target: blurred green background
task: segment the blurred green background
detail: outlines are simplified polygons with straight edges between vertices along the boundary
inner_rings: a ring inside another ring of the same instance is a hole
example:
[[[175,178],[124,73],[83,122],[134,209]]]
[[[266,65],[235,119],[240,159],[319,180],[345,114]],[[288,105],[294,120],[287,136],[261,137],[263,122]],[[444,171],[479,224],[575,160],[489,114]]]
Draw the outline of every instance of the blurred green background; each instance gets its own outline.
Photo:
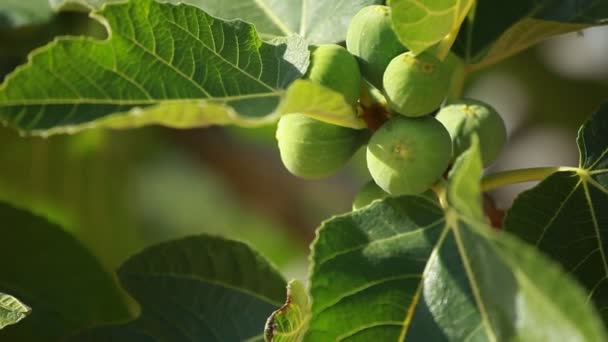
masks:
[[[271,259],[289,277],[305,279],[308,249],[316,228],[325,218],[349,211],[352,199],[360,186],[369,179],[361,151],[341,173],[323,181],[306,181],[291,176],[281,164],[272,127],[248,130],[231,127],[217,127],[179,131],[153,127],[128,131],[92,131],[72,136],[59,136],[46,139],[22,137],[8,128],[0,128],[0,199],[31,209],[60,223],[82,241],[101,259],[108,269],[115,269],[125,258],[146,246],[161,241],[204,232],[247,241]],[[490,102],[503,115],[509,129],[510,143],[491,170],[547,165],[572,165],[578,163],[575,138],[578,127],[608,96],[608,31],[605,27],[558,37],[471,77],[465,95]],[[0,80],[26,60],[27,53],[60,35],[91,35],[103,39],[106,34],[101,26],[79,13],[63,13],[52,18],[41,18],[38,24],[11,29],[0,28]],[[493,193],[499,206],[507,208],[516,194],[530,184],[502,189]]]

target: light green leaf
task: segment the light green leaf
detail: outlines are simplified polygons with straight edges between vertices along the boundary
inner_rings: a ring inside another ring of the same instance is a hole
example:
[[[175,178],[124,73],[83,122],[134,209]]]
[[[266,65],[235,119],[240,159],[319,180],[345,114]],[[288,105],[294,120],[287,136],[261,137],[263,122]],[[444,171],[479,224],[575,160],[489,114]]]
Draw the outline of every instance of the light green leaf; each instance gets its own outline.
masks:
[[[311,81],[305,80],[297,80],[289,88],[277,111],[280,115],[296,113],[302,113],[318,120],[337,125],[357,129],[362,129],[367,127],[354,108],[346,102],[343,95],[323,86]]]
[[[213,16],[224,19],[240,19],[254,24],[257,30],[264,39],[269,39],[297,34],[305,38],[309,43],[314,44],[336,43],[345,40],[347,28],[351,18],[362,8],[369,5],[382,3],[382,0],[356,0],[338,1],[316,0],[292,0],[288,1],[278,0],[169,0],[168,3],[185,3],[197,6]],[[50,0],[55,7],[63,7],[67,4],[79,4],[93,8],[100,8],[103,3],[117,2],[121,0]]]
[[[0,29],[9,29],[36,24],[44,23],[50,20],[53,14],[47,0],[29,0],[25,1],[19,0],[2,0],[0,3]]]
[[[4,293],[0,292],[0,330],[9,325],[16,324],[24,318],[31,313],[31,309],[27,306],[14,297]]]
[[[604,321],[608,323],[608,236],[606,232],[608,225],[608,105],[604,105],[579,131],[578,142],[580,157],[580,166],[569,171],[557,172],[532,189],[520,194],[507,214],[505,221],[505,229],[534,245],[561,263],[565,270],[573,274],[588,289],[588,296],[598,307],[603,316]]]
[[[0,341],[53,341],[61,339],[74,332],[93,325],[114,322],[128,319],[130,315],[122,294],[112,278],[92,255],[74,238],[59,227],[19,209],[0,203],[0,236],[2,236],[2,247],[0,251],[0,291],[14,295],[27,303],[33,308],[32,314],[19,324],[6,327],[0,331]]]
[[[332,219],[323,224],[313,245],[311,284],[312,315],[306,341],[362,340],[401,341],[605,341],[606,334],[594,308],[586,302],[586,297],[581,288],[548,259],[529,246],[505,233],[498,235],[476,214],[481,210],[471,208],[481,203],[479,187],[466,180],[470,178],[479,180],[481,169],[478,150],[471,150],[461,156],[450,176],[446,198],[441,200],[444,206],[426,198],[413,196],[385,199],[355,212]]]
[[[94,328],[74,338],[74,341],[130,341],[134,339],[148,341],[263,341],[264,320],[282,305],[286,283],[282,277],[263,257],[243,243],[202,235],[165,243],[148,248],[125,262],[118,272],[122,284],[141,306],[141,314],[138,319],[125,325]]]
[[[483,221],[484,214],[482,209],[480,177],[483,169],[479,147],[479,139],[476,134],[472,137],[469,149],[465,152],[466,156],[457,159],[450,174],[450,184],[447,195],[451,205],[465,215]]]
[[[167,123],[171,126],[183,126],[183,122],[203,124],[262,120],[275,110],[286,87],[306,71],[309,55],[305,42],[295,37],[282,39],[272,44],[262,42],[258,37],[253,26],[237,21],[226,22],[212,17],[193,6],[162,4],[149,0],[107,5],[94,15],[111,29],[111,38],[106,41],[98,41],[88,38],[62,38],[35,52],[28,63],[7,77],[0,87],[0,121],[28,133],[45,134],[69,131],[116,113],[130,117],[110,120],[110,125],[123,125],[127,122],[143,122],[131,118],[151,110],[150,121]],[[180,115],[183,109],[188,117],[185,121]]]
[[[440,41],[450,34],[455,37],[458,33],[460,27],[468,12],[475,2],[474,0],[392,0],[390,3],[393,26],[397,35],[403,44],[416,54],[419,54]]]
[[[310,318],[310,305],[307,292],[304,285],[300,282],[296,280],[292,280],[288,285],[287,290],[287,299],[284,305],[273,313],[268,319],[266,323],[265,334],[265,340],[268,342],[297,342],[302,341],[304,335],[307,329]]]

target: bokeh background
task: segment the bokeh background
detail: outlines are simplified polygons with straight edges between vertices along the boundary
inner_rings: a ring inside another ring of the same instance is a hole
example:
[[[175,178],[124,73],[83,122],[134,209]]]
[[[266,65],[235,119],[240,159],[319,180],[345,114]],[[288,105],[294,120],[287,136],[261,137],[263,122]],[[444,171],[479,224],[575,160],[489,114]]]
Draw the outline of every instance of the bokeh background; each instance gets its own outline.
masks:
[[[0,127],[0,199],[31,209],[60,223],[91,249],[109,270],[113,270],[130,255],[150,244],[187,235],[209,233],[247,241],[267,256],[289,277],[306,279],[308,246],[314,237],[314,231],[325,218],[350,211],[352,199],[361,185],[369,179],[362,150],[339,175],[320,181],[306,181],[291,176],[282,166],[274,136],[275,126],[256,129],[221,127],[185,130],[172,130],[154,127],[125,131],[94,130],[72,136],[59,136],[47,138],[21,137],[11,129]],[[510,140],[500,159],[490,168],[489,172],[522,167],[577,164],[576,134],[579,126],[608,96],[608,28],[600,27],[557,37],[471,77],[466,85],[466,96],[486,101],[496,107],[507,123]],[[89,35],[104,39],[105,33],[101,26],[79,13],[62,13],[44,25],[24,26],[14,30],[0,30],[0,80],[26,60],[27,53],[60,35]],[[521,184],[492,192],[499,207],[508,208],[516,195],[533,184]]]

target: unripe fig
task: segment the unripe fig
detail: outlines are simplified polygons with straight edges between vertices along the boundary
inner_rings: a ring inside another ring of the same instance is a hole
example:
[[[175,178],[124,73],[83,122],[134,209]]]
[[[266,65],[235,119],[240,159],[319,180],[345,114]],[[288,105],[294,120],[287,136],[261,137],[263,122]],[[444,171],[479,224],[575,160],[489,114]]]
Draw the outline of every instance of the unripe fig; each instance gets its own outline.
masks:
[[[391,109],[405,116],[414,117],[422,116],[430,113],[439,107],[447,95],[451,79],[451,74],[444,64],[432,55],[425,53],[416,56],[407,51],[391,60],[384,73],[383,79],[386,98]]]
[[[279,122],[276,135],[282,161],[286,168],[293,174],[300,177],[310,179],[316,179],[329,176],[345,165],[357,150],[364,142],[364,135],[366,131],[347,128],[326,123],[313,119],[303,114],[289,114],[282,117]]]
[[[357,61],[346,49],[338,45],[332,44],[328,44],[318,46],[313,48],[311,54],[311,63],[305,77],[322,85],[342,94],[347,102],[352,105],[356,105],[359,96],[362,78]]]
[[[390,6],[372,5],[362,8],[352,19],[347,30],[346,45],[348,50],[357,57],[361,67],[361,72],[365,79],[378,89],[382,89],[382,78],[384,71],[391,60],[396,56],[408,50],[399,40],[396,35],[391,26]]]
[[[352,211],[357,210],[370,204],[374,201],[383,199],[390,196],[372,180],[367,183],[361,188],[356,196],[352,205]]]
[[[451,159],[452,153],[452,146],[450,135],[440,122],[431,116],[419,118],[410,118],[398,116],[390,120],[374,133],[367,146],[367,166],[375,182],[385,191],[394,196],[403,195],[414,195],[422,193],[431,187],[444,173]]]
[[[476,133],[479,137],[482,162],[484,166],[487,166],[495,160],[506,142],[507,136],[506,128],[503,120],[493,107],[480,101],[464,99],[449,104],[442,108],[436,117],[446,128],[450,134],[453,143],[454,155],[456,157],[468,149],[472,134]]]

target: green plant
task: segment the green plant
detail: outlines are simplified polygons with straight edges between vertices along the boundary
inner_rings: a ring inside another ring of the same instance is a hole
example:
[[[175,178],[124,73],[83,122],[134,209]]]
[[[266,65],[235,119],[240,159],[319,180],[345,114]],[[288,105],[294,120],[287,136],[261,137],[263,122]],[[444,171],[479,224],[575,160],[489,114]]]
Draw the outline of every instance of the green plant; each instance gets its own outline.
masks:
[[[186,5],[149,0],[127,1],[81,0],[40,2],[38,7],[14,0],[0,6],[0,30],[15,34],[25,26],[45,31],[54,8],[88,12],[108,30],[107,38],[60,37],[34,52],[0,84],[0,122],[26,136],[50,136],[96,129],[128,129],[155,124],[178,129],[228,124],[254,128],[278,122],[277,137],[283,164],[296,175],[313,178],[330,175],[342,167],[361,146],[367,143],[365,163],[374,180],[355,201],[355,210],[323,221],[312,243],[308,284],[289,280],[248,244],[205,234],[159,243],[134,254],[111,274],[72,232],[45,218],[10,204],[0,204],[0,341],[262,341],[607,341],[608,263],[608,105],[601,105],[578,130],[579,165],[551,166],[484,174],[484,168],[494,157],[504,138],[501,116],[484,105],[479,111],[493,120],[489,131],[483,121],[472,121],[450,103],[481,104],[463,99],[463,89],[476,73],[522,51],[550,36],[607,23],[608,7],[605,1],[390,0],[273,2],[257,0],[188,0]],[[542,181],[516,198],[499,230],[493,229],[483,204],[485,191],[524,181]],[[377,76],[383,67],[383,85]],[[337,45],[346,40],[348,50]]]

